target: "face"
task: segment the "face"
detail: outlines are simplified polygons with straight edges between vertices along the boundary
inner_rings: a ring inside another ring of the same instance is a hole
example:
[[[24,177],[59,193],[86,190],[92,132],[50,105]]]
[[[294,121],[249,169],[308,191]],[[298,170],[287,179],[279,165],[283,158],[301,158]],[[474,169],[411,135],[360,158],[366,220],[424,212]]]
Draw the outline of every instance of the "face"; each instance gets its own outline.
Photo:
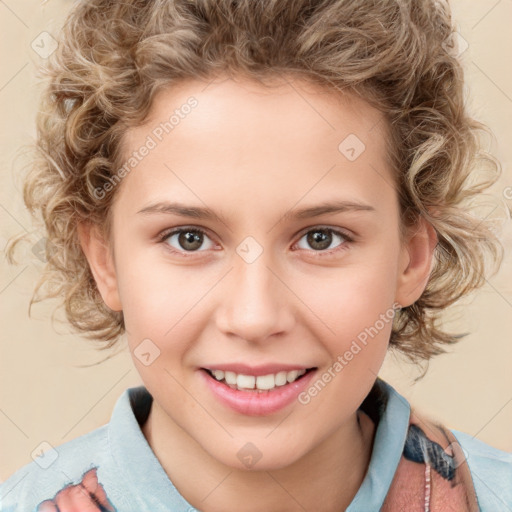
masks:
[[[94,273],[105,302],[114,310],[122,310],[134,363],[154,401],[153,413],[164,423],[180,428],[210,456],[228,466],[244,468],[242,457],[252,444],[263,456],[257,466],[262,469],[285,467],[313,450],[346,426],[371,388],[384,359],[392,327],[393,305],[409,305],[421,295],[429,264],[425,245],[401,244],[399,236],[399,207],[391,170],[387,167],[385,122],[381,114],[359,98],[344,96],[293,79],[271,89],[246,81],[229,79],[208,84],[190,80],[157,95],[148,122],[127,132],[124,142],[126,159],[135,158],[119,185],[112,211],[112,265],[108,280],[99,270]],[[205,369],[232,371],[240,386],[273,385],[294,369],[309,369],[300,379],[265,392],[234,390],[210,376]]]

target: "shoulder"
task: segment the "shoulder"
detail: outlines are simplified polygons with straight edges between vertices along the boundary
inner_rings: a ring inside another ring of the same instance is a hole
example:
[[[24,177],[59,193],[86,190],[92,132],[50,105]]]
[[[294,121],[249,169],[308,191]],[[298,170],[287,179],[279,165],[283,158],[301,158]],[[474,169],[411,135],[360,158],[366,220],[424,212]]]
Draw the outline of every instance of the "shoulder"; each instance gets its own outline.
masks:
[[[403,459],[423,463],[427,460],[434,470],[432,474],[439,484],[432,489],[437,489],[437,498],[443,500],[439,482],[444,483],[451,480],[456,469],[465,461],[467,465],[461,466],[457,472],[459,480],[465,481],[468,487],[468,494],[472,494],[471,486],[474,488],[474,498],[482,512],[512,510],[512,454],[489,445],[463,432],[448,428],[411,407],[409,424],[406,432],[399,431],[404,438],[403,449]],[[409,402],[386,383],[388,402],[384,401],[380,406],[386,418],[388,408],[395,402],[398,412],[410,406]],[[461,448],[455,457],[454,449],[449,445],[453,441],[457,441]],[[393,413],[393,422],[396,423],[399,414]],[[417,466],[408,464],[411,469]],[[410,474],[406,472],[406,479]],[[447,490],[453,491],[451,486]],[[402,488],[399,494],[403,494]]]
[[[467,463],[469,467],[480,506],[483,511],[490,510],[507,510],[508,506],[512,511],[512,453],[501,450],[485,443],[464,432],[450,429],[456,438],[462,449]]]
[[[104,425],[84,435],[55,447],[48,445],[44,452],[29,463],[19,469],[0,485],[0,512],[29,511],[35,511],[39,504],[44,501],[53,499],[57,493],[65,487],[81,483],[88,472],[90,477],[95,478],[106,471],[111,464],[108,443],[108,425]]]

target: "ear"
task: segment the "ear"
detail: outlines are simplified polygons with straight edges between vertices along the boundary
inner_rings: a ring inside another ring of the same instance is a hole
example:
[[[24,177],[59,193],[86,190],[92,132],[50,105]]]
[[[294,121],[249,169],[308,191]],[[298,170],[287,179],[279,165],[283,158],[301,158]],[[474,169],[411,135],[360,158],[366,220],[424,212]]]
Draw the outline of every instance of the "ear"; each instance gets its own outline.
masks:
[[[99,291],[106,305],[113,311],[122,311],[122,307],[118,291],[117,280],[113,258],[108,244],[100,232],[99,227],[95,224],[85,222],[78,224],[77,230],[82,249],[87,259]]]
[[[420,298],[427,284],[430,274],[434,250],[438,242],[437,233],[431,224],[422,216],[421,216],[416,224],[410,227],[405,241],[401,251],[400,263],[396,294],[395,300],[403,307],[409,306]]]

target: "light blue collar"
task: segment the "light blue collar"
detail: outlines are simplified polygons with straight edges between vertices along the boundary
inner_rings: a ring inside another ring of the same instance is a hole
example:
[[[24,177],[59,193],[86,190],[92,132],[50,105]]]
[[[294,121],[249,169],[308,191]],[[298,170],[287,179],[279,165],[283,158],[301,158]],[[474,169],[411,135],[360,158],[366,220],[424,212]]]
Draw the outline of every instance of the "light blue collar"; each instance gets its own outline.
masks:
[[[401,458],[408,430],[410,415],[410,406],[406,399],[391,386],[379,378],[376,384],[387,398],[387,405],[383,411],[377,426],[372,453],[367,473],[357,493],[345,512],[357,512],[378,511],[382,507]]]

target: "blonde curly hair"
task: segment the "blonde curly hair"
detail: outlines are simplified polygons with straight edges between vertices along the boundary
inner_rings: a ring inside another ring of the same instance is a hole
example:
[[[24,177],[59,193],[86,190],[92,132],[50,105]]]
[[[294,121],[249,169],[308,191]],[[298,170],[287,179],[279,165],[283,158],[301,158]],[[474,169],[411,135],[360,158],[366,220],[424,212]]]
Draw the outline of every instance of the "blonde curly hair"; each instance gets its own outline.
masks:
[[[502,168],[496,158],[482,150],[479,134],[490,129],[468,116],[464,102],[464,79],[462,65],[450,48],[454,30],[448,3],[432,0],[381,0],[367,3],[353,0],[189,0],[89,0],[76,3],[65,22],[56,52],[50,57],[42,76],[46,82],[37,119],[37,134],[32,162],[24,183],[23,199],[31,214],[44,222],[46,234],[46,265],[29,304],[51,297],[61,297],[69,323],[86,337],[100,342],[100,348],[111,348],[125,331],[123,313],[110,310],[103,302],[77,236],[77,225],[85,220],[98,224],[109,237],[111,204],[119,186],[99,196],[96,191],[112,178],[123,161],[122,138],[128,128],[144,122],[156,92],[187,78],[209,79],[220,74],[246,76],[261,82],[290,73],[334,91],[347,91],[360,96],[384,114],[388,122],[390,154],[401,211],[401,233],[422,216],[434,226],[438,237],[431,274],[423,295],[413,304],[396,312],[389,344],[415,362],[427,361],[466,334],[449,334],[438,325],[445,308],[484,283],[488,256],[499,268],[504,250],[490,223],[471,214],[471,202],[498,179]],[[24,235],[10,240],[6,253],[12,264],[14,248]]]

